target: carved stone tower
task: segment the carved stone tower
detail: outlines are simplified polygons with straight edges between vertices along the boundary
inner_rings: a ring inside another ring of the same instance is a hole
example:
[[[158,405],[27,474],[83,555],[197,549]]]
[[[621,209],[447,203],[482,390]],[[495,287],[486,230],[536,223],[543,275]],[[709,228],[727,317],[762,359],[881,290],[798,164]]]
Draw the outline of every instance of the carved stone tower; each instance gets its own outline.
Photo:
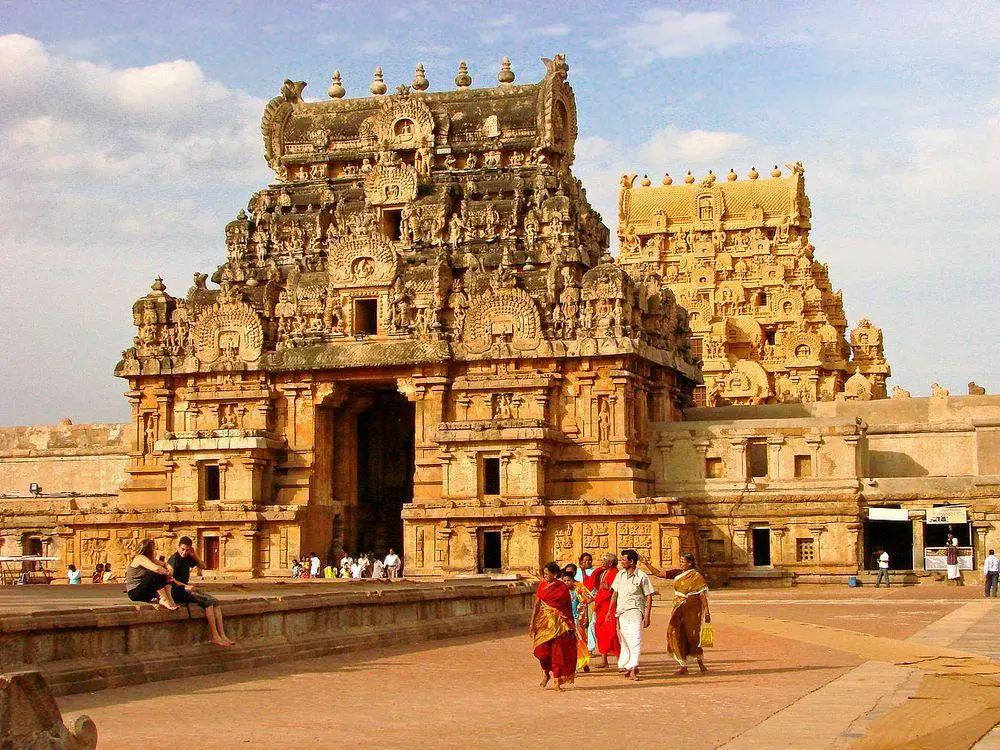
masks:
[[[138,335],[116,371],[130,382],[136,448],[122,496],[133,507],[158,509],[152,535],[197,534],[218,553],[220,570],[281,572],[295,555],[347,546],[351,552],[403,547],[408,574],[535,569],[583,533],[594,554],[625,542],[650,555],[679,545],[681,524],[668,505],[639,502],[652,493],[650,422],[675,419],[699,377],[690,355],[687,317],[667,287],[648,279],[639,285],[607,254],[608,231],[571,172],[578,126],[565,57],[555,56],[540,83],[520,85],[506,59],[495,87],[476,89],[463,62],[453,91],[433,92],[421,65],[412,84],[390,94],[378,68],[369,96],[349,100],[338,72],[324,102],[305,102],[302,82],[288,81],[266,107],[262,124],[266,159],[277,177],[225,229],[228,259],[209,280],[199,273],[185,299],[171,297],[159,282],[134,306]]]

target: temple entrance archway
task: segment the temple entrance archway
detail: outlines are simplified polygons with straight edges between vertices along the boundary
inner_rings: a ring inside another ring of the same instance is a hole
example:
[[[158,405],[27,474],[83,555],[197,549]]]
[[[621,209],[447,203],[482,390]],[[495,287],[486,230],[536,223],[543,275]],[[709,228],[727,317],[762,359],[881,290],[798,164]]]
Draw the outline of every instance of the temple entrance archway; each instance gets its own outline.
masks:
[[[332,489],[334,503],[340,507],[335,519],[334,536],[339,538],[349,554],[374,552],[384,557],[390,547],[401,553],[403,544],[402,509],[413,498],[415,410],[413,404],[400,394],[393,384],[352,386],[349,395],[333,414]]]

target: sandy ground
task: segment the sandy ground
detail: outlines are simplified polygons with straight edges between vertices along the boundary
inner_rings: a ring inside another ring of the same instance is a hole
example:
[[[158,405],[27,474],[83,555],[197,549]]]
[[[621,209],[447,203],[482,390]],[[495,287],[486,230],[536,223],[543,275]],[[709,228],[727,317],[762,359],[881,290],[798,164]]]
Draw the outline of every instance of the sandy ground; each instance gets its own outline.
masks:
[[[291,663],[262,669],[156,683],[63,698],[59,702],[68,724],[79,713],[89,714],[98,724],[102,748],[188,744],[204,748],[257,747],[284,748],[370,745],[385,748],[505,747],[562,748],[574,745],[643,748],[683,743],[686,748],[716,747],[862,663],[865,658],[844,647],[838,649],[794,639],[794,625],[781,624],[778,635],[733,624],[742,616],[767,617],[782,621],[825,625],[842,630],[899,639],[912,635],[974,598],[975,591],[935,587],[878,590],[808,589],[718,592],[712,606],[718,646],[708,652],[709,674],[678,677],[664,647],[668,607],[660,601],[654,609],[653,626],[646,631],[641,683],[626,682],[612,670],[584,674],[563,694],[538,689],[539,670],[526,635],[520,631]]]

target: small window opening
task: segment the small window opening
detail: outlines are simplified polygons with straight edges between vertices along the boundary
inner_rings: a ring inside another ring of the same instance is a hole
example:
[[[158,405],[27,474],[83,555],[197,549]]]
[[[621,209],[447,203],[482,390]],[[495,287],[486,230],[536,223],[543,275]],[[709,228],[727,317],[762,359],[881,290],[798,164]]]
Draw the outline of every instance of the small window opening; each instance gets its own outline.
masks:
[[[354,334],[360,334],[375,335],[378,329],[377,322],[377,299],[356,299],[354,302]]]
[[[705,460],[705,474],[706,478],[713,479],[721,478],[725,476],[725,469],[723,461],[721,457],[707,457]]]
[[[483,495],[500,495],[500,458],[483,458]]]
[[[220,467],[215,464],[204,465],[205,501],[217,501],[221,499],[221,478]]]
[[[765,335],[765,340],[768,345],[775,345],[776,341],[776,333],[773,331],[767,331]]]
[[[768,476],[768,466],[767,445],[763,442],[752,442],[748,444],[749,454],[749,470],[751,478],[764,478]]]
[[[402,209],[384,209],[381,216],[382,230],[385,237],[392,241],[396,241],[400,240],[402,233],[401,225],[402,223]]]
[[[759,292],[756,296],[756,303],[758,307],[766,307],[768,303],[768,295],[764,292]]]
[[[482,564],[483,572],[500,572],[502,568],[502,540],[500,531],[483,531],[483,560]]]
[[[796,562],[811,562],[815,560],[815,547],[813,538],[798,538],[796,541]]]
[[[794,473],[795,477],[800,478],[809,477],[813,476],[812,463],[812,459],[811,455],[796,455],[794,458]]]

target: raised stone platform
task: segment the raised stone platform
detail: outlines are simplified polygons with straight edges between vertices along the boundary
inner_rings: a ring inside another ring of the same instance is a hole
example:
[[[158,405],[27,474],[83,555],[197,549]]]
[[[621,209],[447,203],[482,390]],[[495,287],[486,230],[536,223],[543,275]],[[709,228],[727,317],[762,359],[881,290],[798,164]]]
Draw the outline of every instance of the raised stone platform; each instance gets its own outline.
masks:
[[[527,624],[535,586],[532,582],[475,580],[434,583],[372,583],[234,584],[204,587],[222,600],[227,632],[238,644],[230,649],[207,644],[207,628],[200,608],[191,607],[172,612],[129,604],[118,586],[22,587],[0,591],[0,672],[39,669],[57,696],[119,686],[238,669],[365,648],[495,631]]]

